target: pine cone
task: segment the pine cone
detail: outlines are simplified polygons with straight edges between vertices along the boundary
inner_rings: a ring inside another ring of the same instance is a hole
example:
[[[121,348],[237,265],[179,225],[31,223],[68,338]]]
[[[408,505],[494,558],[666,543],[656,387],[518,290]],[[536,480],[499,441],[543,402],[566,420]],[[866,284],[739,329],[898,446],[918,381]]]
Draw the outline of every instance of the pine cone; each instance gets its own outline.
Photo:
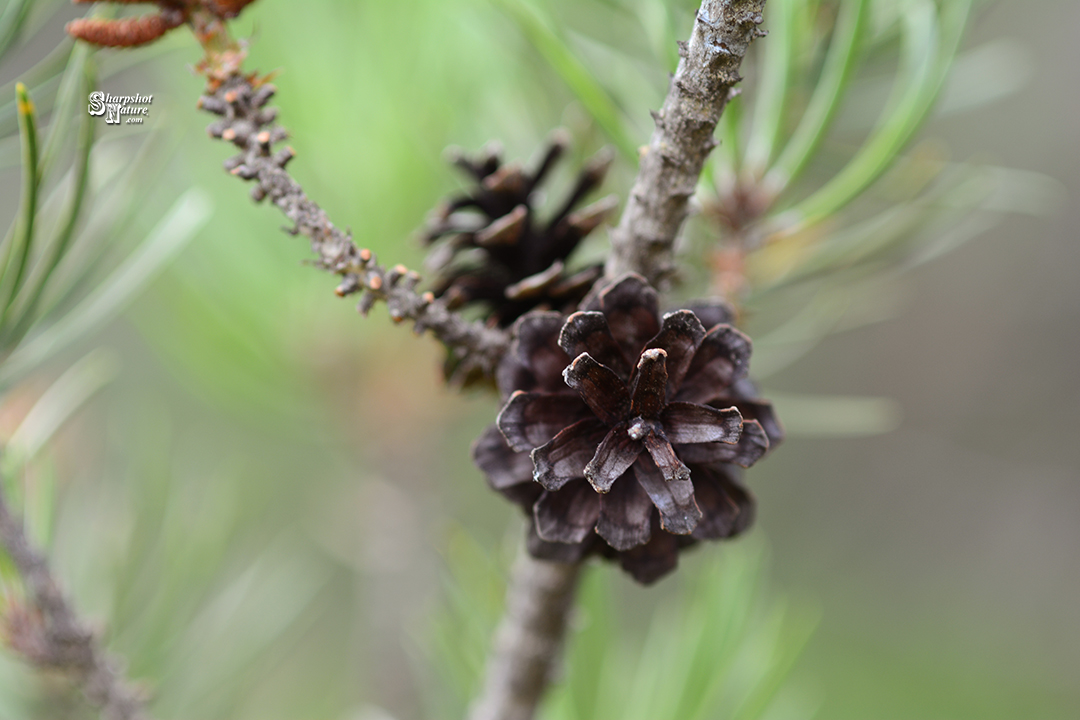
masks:
[[[616,208],[616,197],[605,198],[574,212],[580,201],[601,183],[612,160],[609,152],[598,153],[583,169],[571,194],[549,220],[541,221],[534,206],[537,188],[565,150],[568,143],[561,133],[552,140],[538,168],[530,174],[518,164],[502,164],[499,150],[491,146],[474,159],[459,155],[455,161],[478,185],[443,205],[434,215],[424,236],[428,245],[440,241],[427,262],[438,274],[433,294],[447,299],[452,307],[474,304],[482,306],[485,318],[505,328],[526,312],[538,308],[562,310],[576,306],[603,272],[601,265],[592,265],[572,274],[567,272],[566,262],[582,240]]]
[[[744,378],[750,354],[750,340],[731,326],[727,307],[713,302],[671,312],[660,319],[656,292],[633,274],[597,287],[582,303],[583,310],[564,319],[556,313],[532,312],[515,324],[515,342],[499,370],[498,381],[506,402],[495,425],[489,427],[474,446],[474,458],[492,485],[533,514],[529,547],[535,556],[570,562],[595,552],[616,559],[640,582],[650,583],[675,568],[678,550],[699,540],[729,537],[744,531],[753,520],[753,498],[742,485],[738,466],[749,467],[783,436],[768,403],[752,399],[756,391]]]

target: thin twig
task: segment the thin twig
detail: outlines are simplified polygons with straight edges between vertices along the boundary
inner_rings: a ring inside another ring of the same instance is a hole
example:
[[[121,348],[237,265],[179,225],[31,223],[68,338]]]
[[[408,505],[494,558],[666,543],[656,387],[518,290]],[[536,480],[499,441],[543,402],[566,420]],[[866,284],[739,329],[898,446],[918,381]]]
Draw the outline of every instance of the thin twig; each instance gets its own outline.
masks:
[[[413,321],[417,335],[427,330],[459,356],[459,366],[465,370],[476,368],[491,376],[509,343],[507,332],[461,318],[430,293],[417,293],[420,275],[400,265],[390,268],[380,265],[371,251],[358,248],[348,233],[335,226],[324,211],[310,199],[285,169],[295,152],[287,146],[275,152],[271,149],[287,137],[286,130],[274,124],[276,109],[264,107],[276,90],[269,84],[256,85],[247,77],[237,74],[224,81],[215,91],[200,98],[200,108],[223,117],[208,128],[211,135],[231,142],[243,151],[225,162],[225,166],[234,175],[257,182],[250,195],[257,201],[269,198],[294,225],[286,231],[307,237],[316,256],[315,266],[343,277],[335,292],[341,297],[362,292],[359,309],[365,315],[379,301],[385,302],[394,322]]]
[[[28,540],[22,521],[11,514],[1,480],[0,483],[0,540],[23,580],[27,596],[24,604],[7,597],[3,618],[5,639],[12,648],[35,666],[64,673],[77,681],[88,701],[108,720],[146,720],[145,695],[125,678],[118,661],[104,651],[87,623],[79,618],[52,575],[45,555]]]
[[[469,715],[469,720],[531,720],[552,677],[554,668],[560,656],[581,564],[564,564],[535,559],[522,549],[514,566],[507,594],[506,608],[496,634],[493,650],[488,659],[485,684]]]
[[[764,33],[756,27],[761,23],[765,0],[704,0],[698,12],[690,42],[680,44],[680,62],[661,110],[654,114],[655,127],[649,146],[643,153],[638,175],[618,226],[612,233],[612,252],[605,271],[612,277],[628,272],[637,272],[654,284],[673,272],[672,250],[677,234],[688,213],[688,206],[708,154],[717,144],[713,134],[725,106],[734,95],[734,86],[741,80],[738,71],[751,41]]]

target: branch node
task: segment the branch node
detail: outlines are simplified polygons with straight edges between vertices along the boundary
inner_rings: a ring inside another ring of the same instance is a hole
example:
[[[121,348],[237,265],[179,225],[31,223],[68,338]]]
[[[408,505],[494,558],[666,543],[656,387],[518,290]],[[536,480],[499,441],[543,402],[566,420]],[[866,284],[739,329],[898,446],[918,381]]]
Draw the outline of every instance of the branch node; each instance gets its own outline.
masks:
[[[408,268],[401,264],[397,264],[386,273],[386,281],[391,288],[397,287],[400,281],[408,272]]]
[[[368,291],[365,292],[357,306],[357,310],[362,316],[367,317],[379,298],[373,292]]]
[[[273,157],[273,163],[280,168],[284,170],[287,165],[296,155],[294,148],[287,146],[277,152]]]
[[[350,273],[344,276],[343,280],[335,289],[335,294],[339,297],[344,297],[357,292],[363,289],[359,276]]]
[[[261,108],[267,104],[272,97],[276,94],[277,90],[276,86],[266,83],[261,86],[256,90],[251,99],[251,104],[257,108]]]

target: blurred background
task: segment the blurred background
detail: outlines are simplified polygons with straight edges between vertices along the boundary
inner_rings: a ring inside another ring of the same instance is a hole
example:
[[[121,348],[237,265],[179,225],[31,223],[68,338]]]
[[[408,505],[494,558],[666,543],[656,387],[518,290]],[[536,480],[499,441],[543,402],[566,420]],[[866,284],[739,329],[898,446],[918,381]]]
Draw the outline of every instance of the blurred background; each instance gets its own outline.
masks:
[[[306,243],[281,232],[282,216],[249,200],[245,185],[221,170],[229,148],[206,137],[194,41],[178,31],[151,49],[100,53],[105,91],[154,96],[146,128],[96,127],[107,154],[95,183],[129,198],[115,237],[142,238],[190,188],[201,188],[210,204],[206,223],[125,310],[8,390],[0,406],[0,435],[8,439],[55,378],[94,351],[101,385],[27,467],[23,488],[31,529],[49,547],[59,576],[115,649],[156,693],[154,713],[163,718],[440,718],[460,715],[501,599],[501,578],[520,538],[521,519],[471,465],[468,446],[497,411],[495,398],[445,389],[437,344],[388,323],[381,308],[366,321],[332,293],[334,279],[306,266]],[[592,567],[582,637],[605,615],[614,628],[592,638],[602,652],[612,636],[647,654],[660,617],[685,611],[686,587],[724,573],[752,575],[756,608],[783,608],[793,665],[769,717],[896,720],[1054,719],[1080,717],[1080,445],[1073,437],[1080,424],[1080,237],[1080,94],[1077,3],[1004,0],[975,8],[956,71],[916,146],[937,156],[1015,169],[1015,204],[959,248],[892,279],[873,303],[875,322],[841,324],[792,362],[772,362],[762,346],[765,395],[774,395],[792,437],[747,477],[759,500],[758,524],[747,540],[694,550],[674,577],[641,589],[609,566]],[[508,157],[530,160],[553,127],[569,128],[575,142],[552,187],[563,185],[580,162],[606,143],[626,151],[646,142],[674,60],[665,32],[685,38],[696,2],[449,0],[283,2],[260,0],[236,25],[252,41],[247,68],[276,72],[277,104],[298,156],[289,168],[313,198],[385,262],[423,266],[417,231],[431,207],[462,183],[442,157],[444,148],[502,141]],[[38,678],[7,654],[0,658],[0,718],[82,716],[54,678]],[[37,30],[4,66],[0,82],[14,81],[56,46],[74,7],[42,2]],[[623,119],[612,125],[576,91],[557,35],[611,91]],[[6,219],[17,212],[18,155],[5,162],[0,206]],[[624,151],[604,191],[624,193],[636,170]],[[857,86],[843,116],[858,127],[861,100],[879,102],[869,81]],[[583,252],[600,256],[606,240],[600,232]],[[604,681],[631,686],[630,671]],[[743,92],[754,93],[752,57]],[[847,402],[850,419],[828,415]],[[700,218],[691,235],[709,236]]]

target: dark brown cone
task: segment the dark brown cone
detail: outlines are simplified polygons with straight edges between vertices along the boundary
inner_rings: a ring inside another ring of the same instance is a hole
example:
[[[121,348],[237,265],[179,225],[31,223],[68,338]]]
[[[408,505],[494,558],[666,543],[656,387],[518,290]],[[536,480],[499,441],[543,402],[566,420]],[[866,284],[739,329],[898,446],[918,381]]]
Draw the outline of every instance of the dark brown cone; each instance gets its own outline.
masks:
[[[548,220],[538,217],[536,202],[538,188],[566,148],[566,139],[558,134],[551,142],[537,168],[530,172],[516,164],[502,164],[499,149],[488,148],[475,157],[457,156],[454,161],[475,183],[466,193],[451,199],[434,213],[423,238],[433,247],[428,264],[438,273],[433,292],[455,306],[478,306],[487,320],[505,328],[531,309],[544,308],[563,311],[576,305],[602,273],[601,265],[592,265],[577,271],[568,270],[569,258],[584,238],[615,210],[614,198],[606,198],[581,209],[576,209],[580,202],[601,183],[612,158],[602,151],[587,164],[567,198]]]
[[[679,310],[660,316],[656,294],[640,277],[627,276],[598,286],[582,301],[583,310],[564,319],[553,313],[527,313],[515,325],[516,338],[499,373],[500,388],[506,401],[497,423],[499,435],[490,427],[476,445],[475,460],[495,487],[521,506],[532,518],[530,548],[538,557],[559,558],[598,554],[616,560],[641,583],[652,582],[676,567],[678,551],[702,540],[729,538],[747,530],[754,518],[754,498],[741,484],[741,468],[752,465],[783,437],[769,403],[756,399],[757,391],[745,378],[751,341],[725,322],[732,315],[718,303],[697,304],[701,311]]]

